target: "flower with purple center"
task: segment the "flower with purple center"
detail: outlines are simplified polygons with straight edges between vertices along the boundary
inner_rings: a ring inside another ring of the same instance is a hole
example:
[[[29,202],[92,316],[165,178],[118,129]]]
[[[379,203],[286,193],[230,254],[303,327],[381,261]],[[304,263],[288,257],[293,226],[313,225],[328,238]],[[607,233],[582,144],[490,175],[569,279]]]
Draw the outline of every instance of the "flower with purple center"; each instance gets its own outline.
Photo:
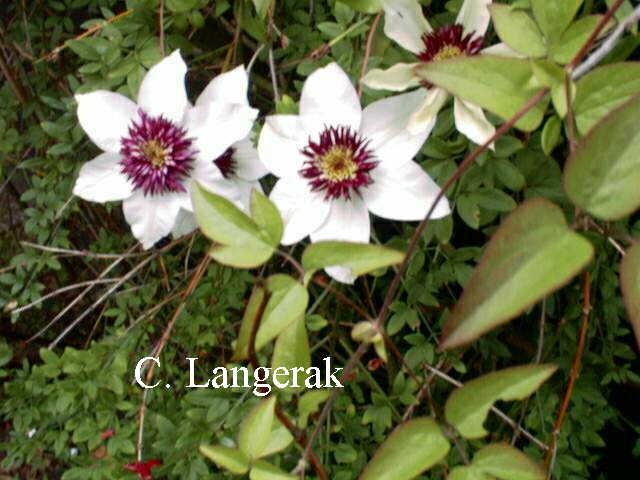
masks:
[[[404,48],[416,55],[418,63],[399,63],[386,70],[374,69],[368,72],[363,79],[363,83],[370,88],[399,91],[421,86],[424,94],[408,125],[409,131],[414,134],[425,130],[430,132],[435,124],[437,114],[451,96],[444,89],[421,82],[414,71],[421,62],[432,62],[479,54],[488,54],[508,56],[518,55],[503,43],[482,50],[484,35],[488,28],[490,20],[489,6],[493,0],[465,0],[454,24],[434,30],[425,18],[418,0],[383,0],[385,15],[385,34]],[[486,118],[481,108],[459,97],[454,97],[454,118],[457,129],[475,143],[482,144],[492,137],[496,129]]]
[[[220,156],[231,146],[247,139],[258,111],[249,106],[247,98],[248,78],[243,66],[214,78],[192,106],[188,100],[184,81],[187,68],[178,50],[148,70],[140,86],[137,104],[120,94],[102,90],[76,95],[79,122],[91,140],[104,152],[82,166],[74,187],[74,194],[86,200],[100,202],[122,200],[124,215],[135,237],[148,249],[173,231],[176,236],[195,229],[190,193],[193,181],[197,180],[207,189],[224,196],[242,206],[243,191],[234,183],[225,178],[212,160]]]
[[[394,220],[415,221],[423,219],[441,189],[413,159],[429,134],[425,131],[413,135],[406,129],[415,104],[424,95],[420,90],[377,101],[362,109],[359,98],[348,76],[335,62],[315,71],[307,78],[301,94],[299,115],[273,115],[267,117],[258,142],[258,152],[265,167],[279,178],[269,196],[280,210],[284,224],[283,245],[291,245],[310,235],[311,241],[336,240],[366,243],[370,241],[370,212],[380,217]],[[355,279],[350,270],[339,265],[325,269],[331,276],[342,282],[352,283]],[[447,198],[440,200],[434,212],[434,219],[450,214]]]

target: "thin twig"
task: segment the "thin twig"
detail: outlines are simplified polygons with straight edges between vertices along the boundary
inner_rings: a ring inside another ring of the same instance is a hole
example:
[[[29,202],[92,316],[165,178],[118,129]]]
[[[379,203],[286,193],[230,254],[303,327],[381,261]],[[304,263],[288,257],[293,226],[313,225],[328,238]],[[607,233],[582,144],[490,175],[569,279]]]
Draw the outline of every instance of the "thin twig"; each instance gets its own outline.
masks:
[[[363,85],[362,81],[366,73],[367,68],[370,56],[372,45],[375,34],[383,13],[383,10],[376,15],[372,24],[367,38],[363,63],[360,75],[360,79],[358,85],[358,95],[361,96],[362,95]]]
[[[280,98],[277,79],[275,66],[273,54],[273,49],[269,48],[268,56],[270,72],[272,83],[274,95],[274,101],[276,104],[280,102]]]
[[[130,258],[144,256],[149,254],[148,251],[136,253],[110,254],[90,252],[92,251],[66,249],[58,247],[52,247],[33,243],[26,241],[20,241],[21,245],[52,253],[58,253],[66,255],[100,259],[111,259]],[[130,250],[136,247],[136,245],[130,249]]]
[[[557,440],[561,431],[571,400],[576,382],[579,375],[586,342],[586,338],[589,326],[590,314],[592,308],[591,301],[591,278],[589,270],[583,274],[583,302],[582,323],[580,331],[578,344],[572,367],[569,381],[557,419],[554,428],[552,435],[552,441],[545,457],[545,466],[550,477],[553,468],[552,460],[557,447]]]
[[[159,26],[159,45],[160,49],[161,57],[165,57],[165,39],[164,16],[164,0],[160,0],[158,20]]]
[[[584,62],[573,71],[573,79],[576,80],[585,74],[601,62],[616,46],[625,30],[640,19],[640,5],[635,10],[622,21],[611,34],[592,55],[587,58]]]

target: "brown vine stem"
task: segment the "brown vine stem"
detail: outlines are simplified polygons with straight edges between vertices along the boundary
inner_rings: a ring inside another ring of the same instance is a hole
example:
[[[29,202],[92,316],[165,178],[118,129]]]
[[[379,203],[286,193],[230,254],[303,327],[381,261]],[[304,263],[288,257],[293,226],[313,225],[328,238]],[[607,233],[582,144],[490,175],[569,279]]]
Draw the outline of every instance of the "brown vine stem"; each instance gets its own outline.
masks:
[[[269,297],[268,293],[265,293],[252,324],[252,328],[249,340],[248,351],[248,360],[254,370],[258,369],[260,366],[255,349],[255,342],[257,334]],[[280,421],[289,431],[301,448],[307,449],[306,435],[295,426],[282,410],[279,404],[276,402],[275,410],[275,414]],[[328,476],[322,464],[313,451],[311,451],[309,457],[313,467],[320,480],[328,480]]]
[[[165,57],[165,39],[164,16],[164,0],[160,0],[159,9],[158,21],[159,25],[159,45],[160,49],[161,57]]]
[[[571,72],[578,66],[584,57],[588,54],[589,50],[602,31],[618,9],[619,9],[625,0],[616,0],[616,1],[607,12],[593,31],[588,39],[573,59],[567,66],[567,70]]]
[[[555,457],[557,446],[557,440],[561,431],[572,396],[577,379],[580,373],[581,363],[585,347],[591,309],[591,277],[588,270],[583,275],[583,303],[582,322],[577,350],[574,359],[570,377],[558,417],[555,423],[550,447],[545,457],[545,467],[547,470],[549,479],[553,468],[552,461]]]
[[[388,290],[382,307],[374,323],[375,329],[381,332],[391,304],[394,299],[403,277],[408,267],[413,254],[437,204],[443,197],[446,192],[487,148],[511,128],[528,112],[544,99],[549,92],[549,88],[543,88],[522,107],[515,115],[499,128],[489,140],[479,147],[466,158],[442,188],[434,201],[425,218],[417,228],[412,238],[403,262],[397,272]],[[332,408],[338,393],[334,391],[326,402],[314,428],[300,462],[304,463],[309,455],[310,450]],[[356,364],[368,348],[368,344],[362,342],[356,351],[350,358],[345,367],[340,380],[342,384],[344,379],[348,378]]]
[[[371,26],[367,37],[366,44],[365,52],[360,77],[358,84],[358,95],[361,96],[362,94],[363,86],[362,81],[366,73],[367,68],[371,52],[374,37],[378,26],[382,16],[383,10],[376,15],[376,16]]]
[[[211,260],[210,256],[206,255],[199,265],[188,286],[181,296],[182,300],[176,309],[171,319],[164,330],[160,340],[150,356],[158,358],[166,346],[173,328],[177,320],[180,316],[186,305],[188,298],[194,291],[199,284]],[[148,389],[144,389],[143,397],[139,411],[139,427],[137,445],[137,460],[142,461],[144,422],[146,411],[146,401]],[[145,378],[145,382],[148,386],[152,382],[156,364],[152,361]]]

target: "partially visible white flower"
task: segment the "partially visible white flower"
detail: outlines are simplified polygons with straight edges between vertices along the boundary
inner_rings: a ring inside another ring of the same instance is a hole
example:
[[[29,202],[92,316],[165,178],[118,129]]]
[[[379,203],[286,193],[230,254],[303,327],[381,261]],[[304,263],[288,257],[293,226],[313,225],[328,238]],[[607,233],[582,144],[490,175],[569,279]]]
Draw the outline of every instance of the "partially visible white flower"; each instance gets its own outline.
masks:
[[[362,82],[371,88],[395,91],[401,91],[421,85],[421,81],[413,71],[422,62],[431,62],[458,56],[468,56],[481,53],[508,56],[518,55],[503,43],[481,50],[490,20],[490,14],[488,7],[493,0],[465,0],[454,25],[445,26],[435,31],[424,17],[420,4],[415,0],[384,0],[385,22],[384,33],[401,46],[415,54],[419,61],[415,63],[399,63],[386,70],[376,69],[369,71]],[[458,97],[454,97],[454,116],[456,128],[476,144],[483,144],[493,136],[495,128],[486,118],[480,107]],[[436,116],[450,96],[446,91],[438,87],[426,87],[427,96],[413,114],[408,126],[410,132],[414,134],[424,130],[432,130]]]
[[[425,101],[427,94],[423,89],[374,102],[362,110],[358,96],[349,78],[337,64],[333,63],[312,73],[305,82],[300,99],[300,115],[275,115],[267,117],[259,139],[258,151],[263,164],[279,179],[270,195],[282,214],[285,226],[282,244],[291,245],[310,235],[311,241],[336,240],[368,243],[370,239],[370,212],[384,218],[411,221],[423,219],[441,189],[413,159],[429,135],[427,128],[416,134],[408,133],[407,124],[416,104]],[[326,271],[339,281],[352,283],[355,279],[347,268],[330,266]],[[448,202],[443,197],[435,209],[434,219],[450,214]]]
[[[79,451],[79,449],[75,447],[72,447],[69,452],[71,457],[74,457],[78,455]]]
[[[106,91],[99,91],[76,96],[80,124],[90,138],[104,153],[82,167],[73,192],[85,200],[100,202],[123,200],[123,212],[135,236],[146,250],[172,231],[181,212],[191,212],[190,188],[193,180],[197,180],[212,191],[239,202],[241,193],[234,184],[226,180],[214,163],[230,146],[248,136],[258,112],[249,106],[247,99],[247,76],[243,66],[213,79],[194,106],[189,105],[184,80],[187,68],[178,50],[149,70],[141,84],[137,104],[122,95]]]
[[[37,432],[37,429],[35,428],[33,428],[29,430],[27,434],[28,438],[32,438]]]

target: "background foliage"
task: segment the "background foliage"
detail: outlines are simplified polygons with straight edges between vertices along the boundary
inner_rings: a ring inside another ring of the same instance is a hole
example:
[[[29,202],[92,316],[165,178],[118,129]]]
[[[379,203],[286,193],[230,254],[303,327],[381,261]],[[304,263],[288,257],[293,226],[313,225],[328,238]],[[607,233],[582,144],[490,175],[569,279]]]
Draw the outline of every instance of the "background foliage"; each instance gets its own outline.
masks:
[[[295,112],[303,80],[315,69],[335,59],[357,82],[365,61],[366,42],[374,17],[332,0],[279,0],[272,11],[267,1],[164,0],[161,33],[158,0],[10,0],[1,4],[0,53],[4,82],[0,91],[0,284],[0,308],[5,309],[0,325],[1,474],[11,478],[134,478],[123,466],[135,461],[142,390],[130,380],[136,361],[154,350],[207,250],[210,241],[198,234],[143,253],[137,248],[118,205],[89,204],[70,195],[79,167],[97,153],[77,124],[73,94],[105,87],[134,97],[145,71],[161,58],[160,38],[163,34],[167,52],[180,47],[189,65],[188,90],[198,93],[213,75],[256,57],[251,75],[250,100],[263,114]],[[437,348],[444,321],[466,285],[485,245],[506,214],[528,198],[544,197],[560,205],[571,222],[574,211],[561,182],[569,147],[564,123],[549,109],[542,127],[528,134],[513,129],[479,157],[447,194],[456,213],[428,224],[391,312],[386,331],[400,350],[382,367],[373,348],[359,361],[313,449],[333,479],[355,479],[406,412],[439,416],[452,387],[424,366],[436,365],[461,382],[513,365],[547,362],[559,365],[558,371],[528,401],[500,404],[506,413],[543,442],[549,444],[578,344],[584,294],[579,278],[463,351],[441,353]],[[186,303],[163,354],[159,378],[174,380],[175,388],[149,391],[143,441],[144,460],[160,458],[164,464],[152,470],[156,478],[231,478],[197,451],[200,444],[232,445],[240,424],[257,401],[247,390],[185,389],[188,356],[199,356],[198,372],[204,379],[213,367],[231,362],[232,348],[257,271],[234,270],[212,262]],[[590,266],[592,310],[582,367],[559,438],[554,475],[563,479],[608,479],[640,457],[640,419],[636,403],[640,381],[635,343],[626,315],[618,281],[620,254],[612,243],[630,245],[640,229],[636,214],[620,221],[598,222],[586,234],[597,252]],[[359,279],[354,288],[346,288],[316,275],[305,320],[314,364],[329,355],[342,365],[358,346],[349,331],[361,319],[353,305],[372,316],[381,304],[393,276],[391,270]],[[442,186],[474,146],[454,129],[451,104],[439,114],[437,126],[417,159]],[[445,460],[420,478],[444,478],[465,451],[472,452],[489,442],[510,441],[540,463],[545,452],[495,416],[488,419],[489,439],[461,441]],[[377,29],[367,67],[389,66],[408,57]],[[405,250],[416,226],[376,220],[375,232],[379,242]],[[433,26],[452,22],[462,1],[421,1]],[[292,393],[285,410],[311,431],[317,414]],[[640,37],[632,31],[604,62],[634,60]],[[288,472],[296,466],[303,448],[293,445],[270,460]],[[577,16],[606,12],[607,1],[586,0]],[[415,407],[418,385],[408,369],[430,382],[429,394]],[[291,268],[275,257],[265,267],[264,274],[287,271]],[[386,93],[363,89],[364,105]],[[270,345],[258,355],[266,365],[273,349]],[[272,78],[268,59],[271,49],[277,74]],[[490,30],[487,45],[497,35]]]

